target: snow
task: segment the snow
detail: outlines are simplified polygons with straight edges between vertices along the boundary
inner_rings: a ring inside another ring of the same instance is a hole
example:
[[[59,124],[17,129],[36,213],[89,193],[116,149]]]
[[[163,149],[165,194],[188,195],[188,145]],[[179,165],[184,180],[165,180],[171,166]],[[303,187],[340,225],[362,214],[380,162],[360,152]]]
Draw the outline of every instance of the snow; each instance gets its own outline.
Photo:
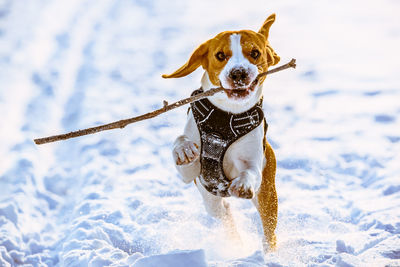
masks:
[[[6,1],[0,1],[0,112],[3,116],[0,134],[0,266],[331,266],[400,266],[400,83],[399,68],[400,26],[398,22],[400,3],[392,0],[368,1],[260,1],[166,1],[81,0],[67,1]],[[271,44],[284,63],[295,57],[299,68],[268,76],[264,86],[264,108],[269,124],[268,135],[278,158],[277,187],[279,201],[278,250],[263,256],[261,242],[261,224],[250,201],[231,199],[233,210],[244,244],[240,248],[228,242],[218,221],[208,216],[194,185],[181,182],[173,164],[171,149],[175,137],[182,133],[187,109],[180,108],[162,116],[117,130],[47,145],[37,146],[32,143],[33,138],[71,131],[134,116],[161,107],[163,100],[173,101],[187,96],[200,85],[201,69],[184,79],[163,80],[161,74],[171,72],[184,63],[196,46],[223,30],[258,29],[269,14],[275,12],[278,17],[270,32]]]

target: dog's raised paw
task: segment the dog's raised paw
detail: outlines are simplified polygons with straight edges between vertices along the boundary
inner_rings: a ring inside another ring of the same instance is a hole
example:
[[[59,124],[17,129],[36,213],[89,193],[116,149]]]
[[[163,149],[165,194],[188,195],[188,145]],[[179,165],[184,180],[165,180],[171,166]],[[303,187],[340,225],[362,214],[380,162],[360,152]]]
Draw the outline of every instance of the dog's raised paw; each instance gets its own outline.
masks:
[[[239,198],[252,199],[255,195],[253,186],[248,181],[247,177],[239,177],[235,179],[234,179],[231,184],[229,188],[229,192],[231,195]]]
[[[173,150],[173,157],[175,161],[176,165],[185,165],[190,163],[194,161],[198,158],[200,153],[199,152],[198,145],[193,142],[189,140],[183,140],[176,144]]]

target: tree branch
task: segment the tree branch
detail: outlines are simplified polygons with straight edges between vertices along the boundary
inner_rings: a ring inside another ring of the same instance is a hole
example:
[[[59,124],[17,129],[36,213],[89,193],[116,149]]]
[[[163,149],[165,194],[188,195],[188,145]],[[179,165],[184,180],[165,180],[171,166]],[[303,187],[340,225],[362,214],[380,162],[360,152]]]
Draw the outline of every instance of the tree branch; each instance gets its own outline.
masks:
[[[93,134],[102,131],[114,129],[119,128],[123,128],[130,124],[137,122],[155,117],[161,114],[176,108],[193,102],[215,94],[224,90],[222,87],[220,87],[211,89],[199,94],[178,101],[171,104],[164,100],[162,108],[147,113],[139,116],[117,121],[111,123],[89,128],[71,132],[69,133],[51,136],[42,138],[34,139],[34,142],[38,145],[73,138],[86,135]],[[267,75],[273,73],[289,68],[296,68],[296,60],[292,59],[289,63],[260,74],[257,77],[254,82],[258,82],[259,78]]]

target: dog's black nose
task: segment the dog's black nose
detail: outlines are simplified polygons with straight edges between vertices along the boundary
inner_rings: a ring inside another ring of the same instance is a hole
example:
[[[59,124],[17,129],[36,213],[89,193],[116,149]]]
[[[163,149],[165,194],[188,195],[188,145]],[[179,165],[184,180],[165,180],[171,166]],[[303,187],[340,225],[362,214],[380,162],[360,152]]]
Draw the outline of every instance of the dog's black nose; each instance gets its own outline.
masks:
[[[229,74],[229,78],[235,83],[239,85],[244,84],[247,82],[248,74],[247,70],[241,67],[239,68],[233,68],[230,72]]]

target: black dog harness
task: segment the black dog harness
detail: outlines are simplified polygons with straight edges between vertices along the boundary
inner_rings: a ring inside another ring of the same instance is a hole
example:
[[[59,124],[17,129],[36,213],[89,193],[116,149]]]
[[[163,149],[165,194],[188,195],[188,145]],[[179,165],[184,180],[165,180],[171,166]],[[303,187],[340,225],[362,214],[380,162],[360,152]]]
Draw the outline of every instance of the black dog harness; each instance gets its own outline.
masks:
[[[226,197],[230,196],[228,190],[231,183],[223,171],[223,162],[224,156],[229,146],[234,142],[260,125],[264,118],[264,114],[262,110],[262,99],[254,106],[250,109],[242,113],[236,114],[230,113],[222,110],[213,105],[207,98],[205,98],[191,103],[191,109],[201,137],[201,152],[200,156],[201,170],[199,179],[203,186],[211,193],[217,196]],[[194,95],[203,92],[202,87],[191,94]]]

